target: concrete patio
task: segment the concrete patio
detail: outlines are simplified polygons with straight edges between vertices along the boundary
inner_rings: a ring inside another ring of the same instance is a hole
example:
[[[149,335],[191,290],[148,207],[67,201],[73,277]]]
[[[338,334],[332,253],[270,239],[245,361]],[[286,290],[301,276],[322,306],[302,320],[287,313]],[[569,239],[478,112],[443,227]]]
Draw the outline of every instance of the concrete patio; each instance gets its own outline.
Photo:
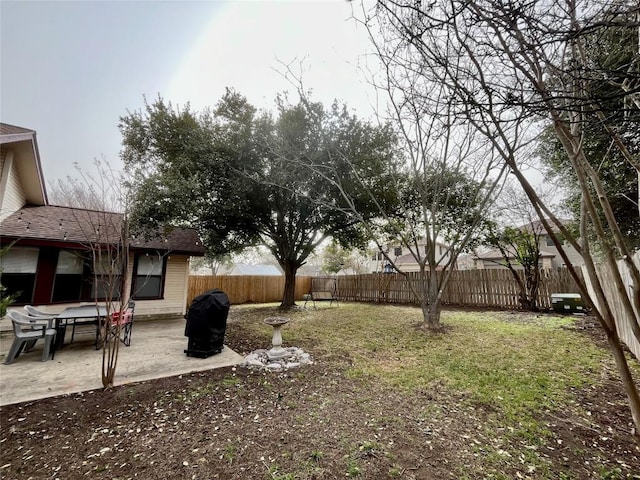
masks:
[[[11,365],[0,364],[0,406],[102,388],[101,377],[102,351],[94,348],[95,333],[91,327],[82,332],[78,329],[73,344],[66,343],[62,349],[56,351],[54,360],[41,362],[43,342],[39,341],[33,351],[21,354]],[[221,353],[205,359],[189,357],[184,353],[188,340],[184,335],[185,320],[181,318],[159,321],[136,321],[133,328],[131,346],[125,347],[121,343],[115,381],[115,385],[119,385],[235,365],[242,361],[243,357],[225,346]],[[4,331],[0,336],[0,362],[4,362],[13,339],[12,333]],[[67,331],[66,342],[69,342],[71,332]]]

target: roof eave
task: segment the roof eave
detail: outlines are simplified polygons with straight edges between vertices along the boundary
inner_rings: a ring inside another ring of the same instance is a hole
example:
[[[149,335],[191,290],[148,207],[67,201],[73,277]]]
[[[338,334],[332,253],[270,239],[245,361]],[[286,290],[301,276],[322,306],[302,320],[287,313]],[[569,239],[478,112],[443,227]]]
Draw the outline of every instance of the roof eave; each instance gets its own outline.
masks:
[[[5,144],[18,142],[28,140],[34,140],[35,136],[35,132],[30,132],[26,133],[5,134],[0,136],[0,144]]]

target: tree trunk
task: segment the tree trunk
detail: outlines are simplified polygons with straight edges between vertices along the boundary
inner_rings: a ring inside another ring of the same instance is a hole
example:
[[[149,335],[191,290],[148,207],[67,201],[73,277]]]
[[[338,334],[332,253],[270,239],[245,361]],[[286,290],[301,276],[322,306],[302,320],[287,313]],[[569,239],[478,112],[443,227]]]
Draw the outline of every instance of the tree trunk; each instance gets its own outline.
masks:
[[[440,299],[440,294],[438,282],[437,273],[432,270],[427,273],[428,288],[426,302],[423,302],[423,320],[424,318],[423,328],[430,331],[438,331],[441,327],[440,318],[442,306]]]
[[[293,261],[287,261],[282,265],[285,275],[285,282],[283,295],[282,300],[280,307],[283,308],[290,308],[295,306],[295,293],[296,273],[298,268],[297,264]]]
[[[539,269],[537,266],[533,268],[525,268],[524,273],[525,278],[524,281],[525,285],[524,300],[523,305],[526,310],[534,312],[538,311],[537,301],[537,297],[539,285]]]
[[[438,298],[434,303],[427,305],[426,310],[427,311],[423,311],[424,317],[424,323],[423,325],[426,330],[433,331],[437,331],[441,329],[440,317],[442,308],[441,303]]]

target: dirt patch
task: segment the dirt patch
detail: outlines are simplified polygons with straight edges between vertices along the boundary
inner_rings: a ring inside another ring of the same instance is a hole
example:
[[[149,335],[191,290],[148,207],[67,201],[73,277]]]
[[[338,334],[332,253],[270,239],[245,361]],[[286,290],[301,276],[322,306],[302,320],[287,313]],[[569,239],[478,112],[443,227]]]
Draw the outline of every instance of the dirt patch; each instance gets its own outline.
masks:
[[[492,405],[476,404],[438,384],[419,392],[397,391],[353,374],[349,353],[333,352],[314,356],[314,365],[279,373],[230,368],[181,376],[0,408],[2,464],[0,474],[2,479],[95,478],[299,479],[390,478],[415,479],[472,478],[640,478],[640,449],[631,436],[629,414],[620,382],[613,371],[602,370],[603,380],[594,386],[574,388],[571,402],[561,411],[547,411],[536,415],[549,431],[543,438],[527,438],[515,433]],[[246,353],[265,346],[265,337],[253,334],[239,322],[228,326],[227,343],[237,352]],[[313,340],[296,346],[313,352]],[[583,329],[584,334],[592,334],[594,329]]]

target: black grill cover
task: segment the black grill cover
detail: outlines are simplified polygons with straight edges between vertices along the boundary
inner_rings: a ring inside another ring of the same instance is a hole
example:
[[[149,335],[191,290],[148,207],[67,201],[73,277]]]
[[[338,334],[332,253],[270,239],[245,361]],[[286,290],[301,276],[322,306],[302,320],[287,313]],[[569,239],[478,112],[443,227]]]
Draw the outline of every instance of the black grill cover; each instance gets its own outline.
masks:
[[[214,289],[201,294],[193,300],[186,316],[185,336],[189,337],[188,349],[184,351],[188,356],[192,356],[204,358],[220,352],[223,347],[226,325],[230,304],[228,297],[224,292],[218,289]]]

